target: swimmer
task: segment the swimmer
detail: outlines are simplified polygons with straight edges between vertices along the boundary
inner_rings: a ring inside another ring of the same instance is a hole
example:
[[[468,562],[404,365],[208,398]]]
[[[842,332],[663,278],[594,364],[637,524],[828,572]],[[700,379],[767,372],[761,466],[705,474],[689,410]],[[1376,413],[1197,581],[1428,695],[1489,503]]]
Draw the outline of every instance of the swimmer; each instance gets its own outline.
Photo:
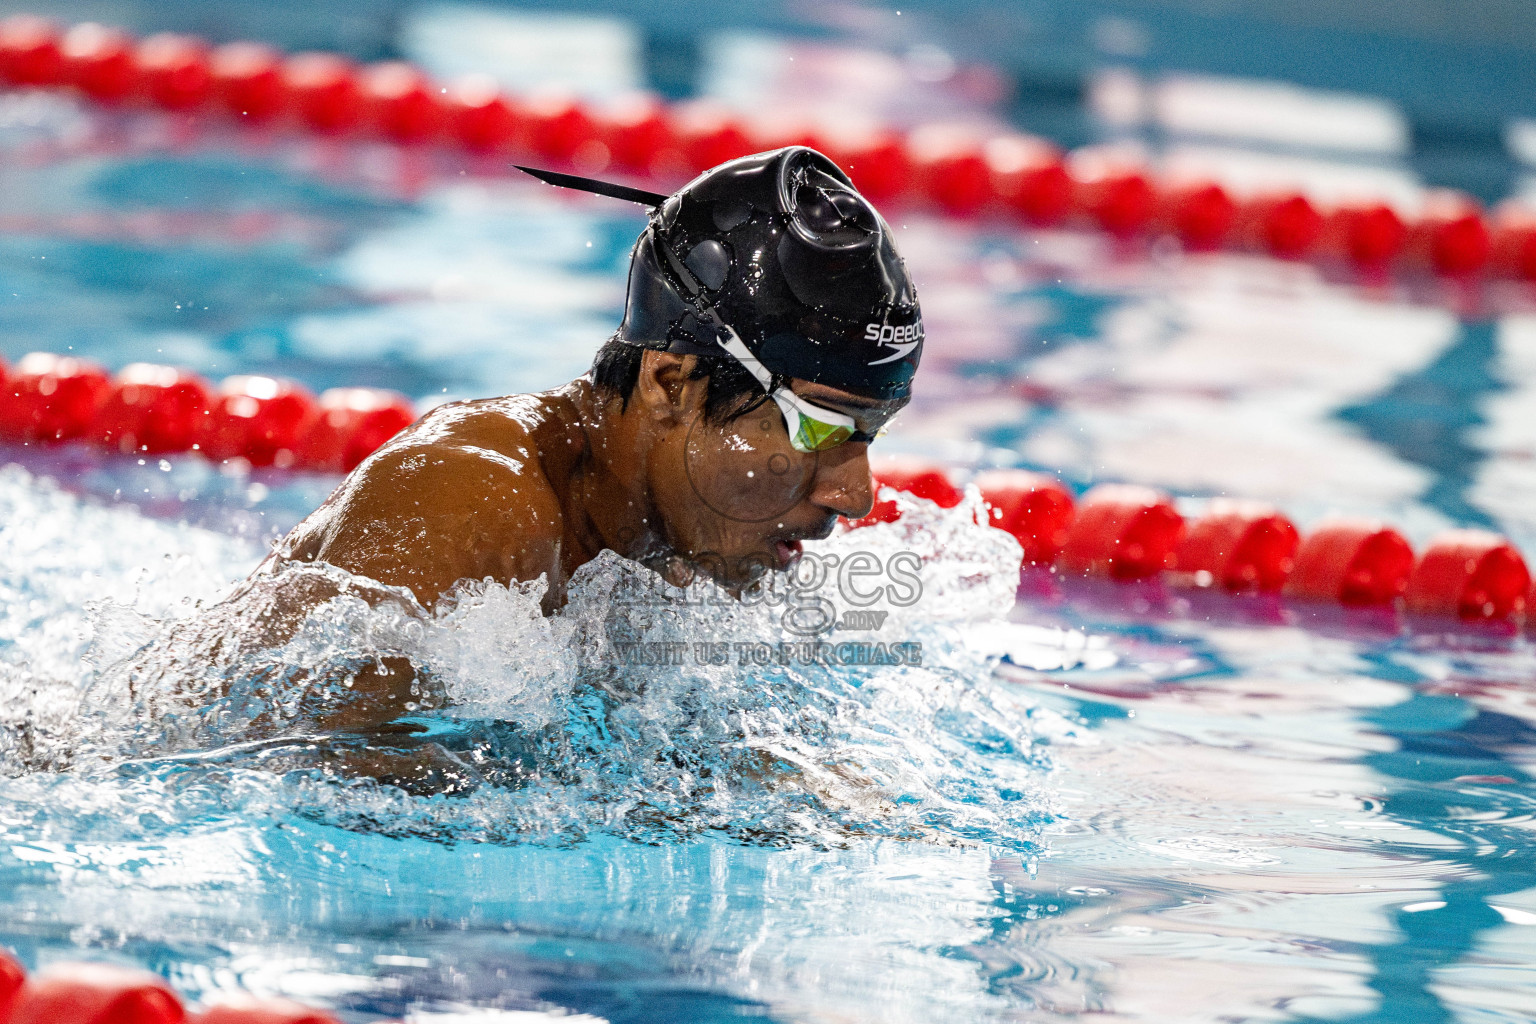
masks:
[[[916,294],[882,219],[829,159],[801,146],[733,160],[706,173],[670,197],[609,186],[610,191],[656,204],[633,253],[625,315],[618,332],[600,349],[589,374],[551,392],[441,405],[354,471],[323,506],[291,532],[271,561],[322,561],[387,584],[406,587],[428,608],[463,579],[548,580],[547,610],[560,604],[570,574],[605,548],[648,565],[679,586],[702,573],[735,590],[795,560],[802,540],[827,537],[839,516],[860,517],[872,508],[868,445],[908,399],[924,338]]]
[[[322,562],[412,594],[429,609],[465,580],[546,581],[545,613],[560,607],[573,572],[606,549],[649,566],[675,586],[707,576],[738,595],[765,573],[792,565],[804,540],[825,538],[840,516],[859,518],[873,506],[868,446],[908,399],[924,341],[917,296],[885,222],[832,160],[802,146],[730,160],[668,196],[541,171],[540,178],[650,205],[650,221],[633,249],[623,324],[597,353],[590,373],[550,392],[447,404],[433,410],[359,466],[320,508],[293,530],[247,585],[292,564]],[[413,675],[410,664],[388,658],[360,675],[353,689],[376,724],[400,715]],[[267,622],[277,643],[328,593],[290,593]],[[360,725],[356,703],[316,723],[327,727]]]

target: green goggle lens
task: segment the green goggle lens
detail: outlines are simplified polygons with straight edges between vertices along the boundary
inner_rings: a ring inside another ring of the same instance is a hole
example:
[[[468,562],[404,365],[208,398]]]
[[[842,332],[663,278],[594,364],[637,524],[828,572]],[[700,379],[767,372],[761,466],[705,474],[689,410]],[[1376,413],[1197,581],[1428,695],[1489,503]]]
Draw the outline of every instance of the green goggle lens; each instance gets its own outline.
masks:
[[[844,413],[824,408],[797,396],[786,386],[776,386],[770,373],[750,351],[735,332],[706,309],[705,313],[721,330],[720,345],[755,377],[780,410],[793,448],[802,453],[820,453],[852,440],[871,441],[874,436],[860,432],[856,419]]]
[[[825,423],[802,414],[799,419],[798,426],[792,437],[792,443],[796,450],[807,453],[824,451],[844,443],[850,439],[855,432],[853,428],[842,425]]]
[[[781,410],[792,446],[796,450],[803,453],[816,453],[826,451],[859,436],[856,422],[850,417],[838,412],[824,409],[796,396],[786,388],[775,388],[770,391],[770,396]]]

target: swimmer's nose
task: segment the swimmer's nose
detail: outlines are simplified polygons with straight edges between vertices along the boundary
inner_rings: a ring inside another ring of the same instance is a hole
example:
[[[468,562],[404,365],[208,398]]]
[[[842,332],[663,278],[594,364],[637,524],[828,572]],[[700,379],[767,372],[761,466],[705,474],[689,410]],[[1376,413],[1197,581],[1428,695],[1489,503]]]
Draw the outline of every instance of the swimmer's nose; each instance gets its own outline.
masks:
[[[868,457],[868,445],[864,443],[848,442],[821,454],[817,467],[815,481],[809,497],[812,502],[837,514],[852,519],[857,519],[869,514],[873,507],[873,485]]]

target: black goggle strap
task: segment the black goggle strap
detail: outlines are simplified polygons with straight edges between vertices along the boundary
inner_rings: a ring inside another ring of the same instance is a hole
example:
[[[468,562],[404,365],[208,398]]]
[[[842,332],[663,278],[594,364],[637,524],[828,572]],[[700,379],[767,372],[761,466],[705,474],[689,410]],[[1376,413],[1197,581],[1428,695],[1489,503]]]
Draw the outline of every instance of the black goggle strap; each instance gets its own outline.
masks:
[[[739,361],[759,382],[767,393],[771,393],[780,384],[776,378],[751,352],[732,328],[727,325],[706,299],[704,286],[672,251],[653,224],[651,230],[652,244],[660,252],[672,273],[677,277],[687,293],[698,319],[716,331],[718,344]]]

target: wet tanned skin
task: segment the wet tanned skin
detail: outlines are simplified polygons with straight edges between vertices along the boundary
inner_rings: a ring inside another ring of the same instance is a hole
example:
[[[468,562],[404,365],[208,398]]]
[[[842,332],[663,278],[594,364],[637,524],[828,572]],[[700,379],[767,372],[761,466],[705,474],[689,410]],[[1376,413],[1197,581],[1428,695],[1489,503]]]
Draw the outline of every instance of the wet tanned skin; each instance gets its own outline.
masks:
[[[826,537],[839,516],[862,517],[873,507],[867,444],[851,442],[812,456],[793,450],[779,408],[769,400],[726,423],[705,422],[706,380],[689,380],[695,357],[648,351],[628,402],[605,395],[583,377],[551,392],[453,404],[435,409],[355,470],[319,509],[298,525],[248,583],[288,562],[325,562],[384,584],[408,589],[429,609],[461,581],[490,578],[502,584],[548,578],[545,613],[562,605],[571,574],[606,548],[649,565],[677,585],[706,574],[738,592],[766,569],[782,567],[797,556],[800,540]],[[349,699],[310,718],[311,727],[372,736],[364,750],[338,753],[338,771],[380,778],[414,791],[435,792],[467,772],[463,764],[430,742],[411,753],[372,749],[402,727],[390,723],[409,709],[429,710],[439,698],[417,684],[415,667],[405,658],[388,656],[356,672],[347,685]],[[282,592],[260,626],[263,645],[280,645],[291,637],[309,611],[337,593],[326,584]],[[849,414],[871,433],[904,403],[878,403],[831,388],[797,381],[792,389],[812,401]],[[388,592],[351,591],[375,604],[395,600]]]
[[[504,584],[547,576],[546,612],[560,605],[572,572],[606,548],[653,566],[672,583],[685,584],[701,572],[734,589],[794,558],[799,540],[826,537],[838,516],[861,517],[873,506],[867,443],[850,443],[810,456],[793,450],[778,408],[769,400],[726,424],[705,422],[706,380],[688,380],[694,357],[647,351],[636,387],[627,402],[606,396],[583,377],[556,391],[449,405],[433,411],[356,470],[326,503],[293,531],[267,566],[286,560],[326,562],[383,583],[408,588],[429,608],[461,580],[490,578]],[[795,381],[795,393],[873,424],[887,419],[900,403],[878,403],[825,386]]]

